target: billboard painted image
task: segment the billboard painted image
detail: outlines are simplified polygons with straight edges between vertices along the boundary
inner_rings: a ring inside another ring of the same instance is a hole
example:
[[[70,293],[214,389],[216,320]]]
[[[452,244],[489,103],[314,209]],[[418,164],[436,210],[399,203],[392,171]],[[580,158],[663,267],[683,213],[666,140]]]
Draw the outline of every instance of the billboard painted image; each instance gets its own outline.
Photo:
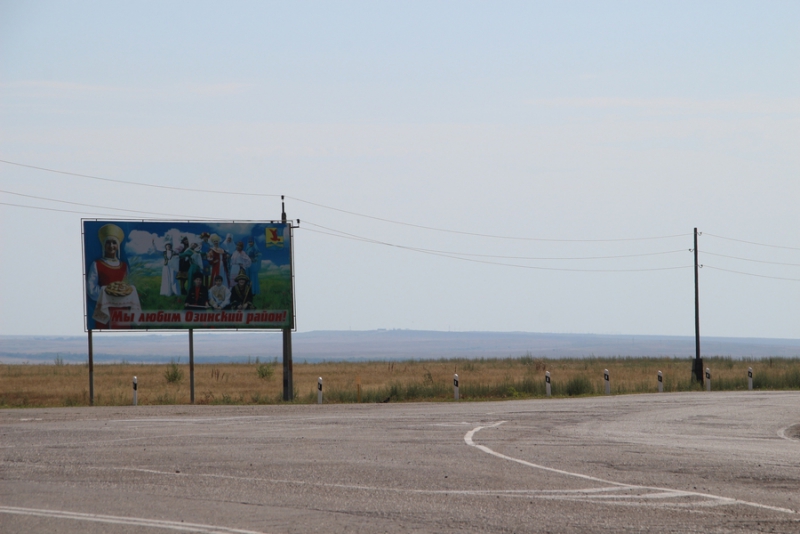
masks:
[[[86,330],[175,329],[281,329],[294,327],[291,224],[279,222],[180,222],[83,220]]]

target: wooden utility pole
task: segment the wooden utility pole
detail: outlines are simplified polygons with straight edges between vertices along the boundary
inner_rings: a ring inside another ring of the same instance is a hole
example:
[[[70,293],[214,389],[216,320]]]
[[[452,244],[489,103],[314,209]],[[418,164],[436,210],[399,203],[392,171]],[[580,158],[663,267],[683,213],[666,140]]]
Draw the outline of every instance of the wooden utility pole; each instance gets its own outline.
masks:
[[[293,372],[292,355],[291,328],[284,328],[282,331],[283,341],[282,345],[283,361],[283,401],[291,401],[294,399],[293,390]],[[282,216],[281,221],[287,224],[287,219],[284,202],[284,196],[282,194]],[[289,246],[293,246],[292,242]]]
[[[698,250],[698,230],[694,227],[694,271],[695,293],[695,327],[696,349],[696,356],[693,371],[696,380],[702,383],[704,382],[703,367],[703,361],[701,357],[700,344],[700,330],[699,307],[699,273]]]

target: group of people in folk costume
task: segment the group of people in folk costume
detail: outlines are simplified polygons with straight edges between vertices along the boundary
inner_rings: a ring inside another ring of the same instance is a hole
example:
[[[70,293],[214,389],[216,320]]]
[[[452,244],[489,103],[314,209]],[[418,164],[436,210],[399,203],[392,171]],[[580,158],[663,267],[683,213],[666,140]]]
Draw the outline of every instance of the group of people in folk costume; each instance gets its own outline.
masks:
[[[186,298],[184,308],[191,309],[234,310],[245,310],[257,308],[253,302],[253,293],[250,283],[250,278],[243,272],[236,276],[234,286],[229,288],[225,285],[222,275],[216,275],[212,287],[208,288],[203,285],[203,276],[199,273],[195,274]]]
[[[184,307],[223,310],[240,310],[255,309],[254,297],[259,291],[259,275],[261,254],[253,238],[249,239],[246,251],[242,241],[226,247],[219,236],[202,233],[200,243],[190,243],[186,236],[182,236],[179,244],[174,247],[171,239],[167,235],[162,249],[158,249],[153,238],[152,246],[163,254],[162,277],[160,294],[166,296],[185,296]],[[87,281],[87,296],[97,305],[101,297],[118,299],[105,304],[112,311],[116,305],[124,309],[139,309],[138,296],[134,287],[128,284],[129,268],[126,262],[121,259],[120,254],[125,235],[119,226],[107,223],[98,230],[98,238],[103,248],[102,257],[95,260],[88,266]],[[95,317],[97,328],[108,328],[107,316],[103,321]],[[229,233],[225,241],[232,244],[232,237]],[[105,293],[116,296],[107,297]]]
[[[195,281],[199,275],[200,285],[210,293],[215,292],[221,295],[223,286],[231,292],[239,286],[238,277],[245,275],[252,296],[260,292],[259,276],[261,260],[261,253],[252,236],[248,241],[248,245],[246,251],[242,240],[234,244],[232,234],[228,234],[223,242],[219,235],[202,232],[200,236],[201,242],[189,243],[187,236],[182,236],[180,243],[174,249],[169,234],[165,238],[164,249],[159,249],[153,239],[153,247],[163,253],[162,280],[160,294],[164,296],[187,296],[191,293],[198,296]],[[219,309],[226,309],[225,298],[220,298]]]

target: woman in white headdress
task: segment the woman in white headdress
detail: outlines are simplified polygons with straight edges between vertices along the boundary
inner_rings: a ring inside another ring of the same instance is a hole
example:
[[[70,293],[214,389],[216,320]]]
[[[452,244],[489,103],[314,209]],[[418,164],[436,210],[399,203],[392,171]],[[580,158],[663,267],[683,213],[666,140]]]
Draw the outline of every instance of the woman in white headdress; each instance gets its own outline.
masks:
[[[90,299],[97,302],[103,288],[115,282],[128,283],[128,265],[120,260],[120,250],[124,237],[124,232],[119,226],[112,224],[106,224],[99,229],[98,238],[103,247],[103,257],[98,259],[91,263],[88,275],[87,290]]]
[[[231,233],[227,233],[226,237],[220,246],[227,254],[227,263],[226,267],[230,275],[231,281],[236,275],[231,268],[231,259],[233,254],[236,250],[236,244],[233,240],[233,237]]]
[[[127,263],[121,260],[120,255],[122,244],[125,236],[123,230],[115,224],[107,224],[98,229],[98,238],[103,248],[103,256],[90,264],[87,276],[87,292],[90,300],[88,309],[94,322],[94,328],[101,329],[117,326],[111,323],[116,311],[123,310],[136,312],[141,310],[138,294],[135,287],[128,283],[129,270]]]
[[[177,277],[179,257],[177,252],[173,250],[172,241],[168,234],[164,239],[164,246],[163,250],[158,247],[153,239],[152,244],[157,251],[162,252],[163,257],[162,276],[160,295],[165,296],[180,295],[180,288]]]

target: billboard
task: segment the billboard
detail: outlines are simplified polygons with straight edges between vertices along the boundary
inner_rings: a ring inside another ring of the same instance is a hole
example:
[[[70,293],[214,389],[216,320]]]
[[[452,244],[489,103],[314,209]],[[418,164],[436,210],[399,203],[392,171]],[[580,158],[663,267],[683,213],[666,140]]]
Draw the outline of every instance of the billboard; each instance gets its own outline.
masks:
[[[87,330],[179,329],[277,329],[294,328],[294,306],[291,222],[183,222],[83,220],[85,324]]]

